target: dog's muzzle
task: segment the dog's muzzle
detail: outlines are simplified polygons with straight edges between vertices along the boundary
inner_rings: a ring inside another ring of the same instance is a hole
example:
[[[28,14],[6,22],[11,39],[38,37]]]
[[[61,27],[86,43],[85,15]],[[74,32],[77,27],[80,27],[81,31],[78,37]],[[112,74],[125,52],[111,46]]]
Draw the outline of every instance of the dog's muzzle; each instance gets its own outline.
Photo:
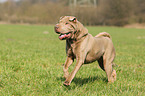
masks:
[[[70,38],[71,36],[71,32],[65,33],[61,33],[59,29],[59,26],[56,24],[54,28],[56,33],[59,34],[60,34],[59,37],[60,40],[64,40]]]

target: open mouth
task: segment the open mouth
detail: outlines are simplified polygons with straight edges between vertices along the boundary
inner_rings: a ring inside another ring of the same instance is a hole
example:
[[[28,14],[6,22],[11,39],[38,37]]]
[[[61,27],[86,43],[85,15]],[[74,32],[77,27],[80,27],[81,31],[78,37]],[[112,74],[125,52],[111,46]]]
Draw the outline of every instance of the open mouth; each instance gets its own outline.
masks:
[[[59,35],[59,39],[62,40],[66,39],[71,37],[71,33],[69,32],[70,33],[61,34]]]

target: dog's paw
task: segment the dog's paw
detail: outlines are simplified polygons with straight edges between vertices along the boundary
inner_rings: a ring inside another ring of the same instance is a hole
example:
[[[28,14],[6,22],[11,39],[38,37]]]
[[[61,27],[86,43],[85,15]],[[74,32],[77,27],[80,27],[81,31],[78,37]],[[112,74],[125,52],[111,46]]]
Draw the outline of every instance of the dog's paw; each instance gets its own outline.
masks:
[[[114,70],[113,69],[112,76],[114,80],[115,82],[116,80],[116,71]]]
[[[70,84],[70,82],[66,81],[65,81],[63,85],[65,86],[69,86]]]
[[[113,71],[110,78],[108,79],[108,83],[114,83],[112,82],[116,81],[116,71],[114,69]]]

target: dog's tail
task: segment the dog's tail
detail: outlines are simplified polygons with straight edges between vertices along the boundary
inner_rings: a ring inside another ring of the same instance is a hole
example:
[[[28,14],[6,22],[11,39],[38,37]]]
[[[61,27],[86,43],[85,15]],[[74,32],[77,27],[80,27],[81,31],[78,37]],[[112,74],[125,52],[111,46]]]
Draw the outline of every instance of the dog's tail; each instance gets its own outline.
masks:
[[[110,34],[106,32],[102,32],[100,33],[94,37],[99,37],[103,36],[106,37],[111,38]]]

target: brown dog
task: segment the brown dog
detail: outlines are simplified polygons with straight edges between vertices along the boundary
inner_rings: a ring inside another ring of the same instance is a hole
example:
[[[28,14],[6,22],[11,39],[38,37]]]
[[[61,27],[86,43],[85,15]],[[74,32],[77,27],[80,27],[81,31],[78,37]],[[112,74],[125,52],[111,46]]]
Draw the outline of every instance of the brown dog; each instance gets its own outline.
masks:
[[[101,33],[94,37],[90,34],[89,34],[87,29],[75,18],[77,17],[69,16],[64,16],[60,18],[59,23],[55,25],[55,32],[58,34],[60,34],[59,37],[60,40],[66,40],[66,48],[67,58],[65,62],[63,72],[64,70],[64,76],[66,79],[64,83],[65,86],[70,85],[75,75],[82,65],[85,64],[93,62],[97,60],[99,64],[99,65],[106,73],[108,78],[108,82],[114,82],[116,79],[116,72],[112,67],[113,61],[115,57],[115,50],[111,39],[109,34],[105,32]],[[69,75],[68,68],[73,62],[75,58],[77,61],[75,67],[71,73]]]

